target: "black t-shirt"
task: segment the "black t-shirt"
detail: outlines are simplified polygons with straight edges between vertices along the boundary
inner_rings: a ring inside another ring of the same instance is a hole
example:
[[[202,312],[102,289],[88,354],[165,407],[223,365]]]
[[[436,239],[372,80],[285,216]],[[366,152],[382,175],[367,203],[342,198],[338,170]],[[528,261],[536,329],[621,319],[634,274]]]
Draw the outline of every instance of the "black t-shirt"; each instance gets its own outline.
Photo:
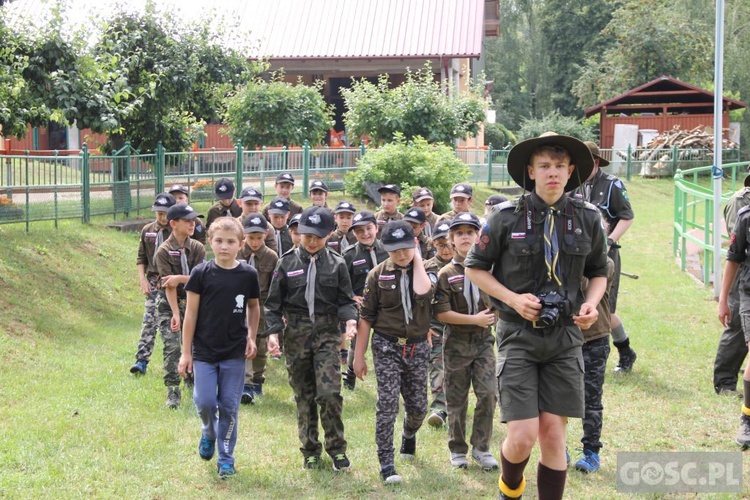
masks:
[[[196,361],[215,362],[228,359],[243,358],[247,342],[246,307],[249,299],[258,299],[260,294],[257,270],[243,262],[231,269],[223,269],[212,260],[194,267],[184,290],[200,294],[200,302],[193,344],[193,356]]]

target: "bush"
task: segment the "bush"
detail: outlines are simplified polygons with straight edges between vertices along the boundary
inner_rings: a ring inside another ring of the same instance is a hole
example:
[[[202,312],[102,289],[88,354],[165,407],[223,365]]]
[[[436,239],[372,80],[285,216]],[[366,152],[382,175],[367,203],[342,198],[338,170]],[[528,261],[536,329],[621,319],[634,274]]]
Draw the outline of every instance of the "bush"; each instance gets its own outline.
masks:
[[[575,137],[583,141],[591,140],[595,141],[595,135],[591,127],[584,124],[579,120],[575,118],[562,115],[559,112],[555,111],[540,119],[525,119],[518,134],[518,139],[523,140],[539,136],[545,132],[551,131],[563,135]]]
[[[369,150],[366,155],[359,160],[357,170],[347,174],[344,179],[346,192],[362,198],[368,196],[366,188],[368,184],[396,184],[401,187],[404,206],[410,205],[412,201],[411,195],[416,187],[427,187],[432,190],[435,200],[435,212],[440,213],[448,210],[448,201],[452,185],[468,178],[470,172],[467,166],[456,157],[453,149],[445,145],[431,144],[421,137],[416,137],[413,141],[407,142],[402,134],[396,134],[395,141],[375,150]]]
[[[493,149],[502,149],[509,145],[514,145],[517,141],[515,135],[511,132],[502,124],[485,122],[484,127],[484,145],[487,146],[492,144]]]

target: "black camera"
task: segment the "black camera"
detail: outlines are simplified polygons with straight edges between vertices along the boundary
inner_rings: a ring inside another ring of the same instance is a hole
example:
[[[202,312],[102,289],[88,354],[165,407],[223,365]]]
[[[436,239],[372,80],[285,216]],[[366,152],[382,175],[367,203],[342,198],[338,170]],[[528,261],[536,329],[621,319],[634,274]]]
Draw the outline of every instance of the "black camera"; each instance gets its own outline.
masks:
[[[550,291],[536,295],[541,302],[542,308],[539,315],[539,319],[535,322],[535,326],[539,328],[546,328],[556,325],[562,316],[565,317],[569,315],[568,310],[568,303],[566,298],[555,291]]]

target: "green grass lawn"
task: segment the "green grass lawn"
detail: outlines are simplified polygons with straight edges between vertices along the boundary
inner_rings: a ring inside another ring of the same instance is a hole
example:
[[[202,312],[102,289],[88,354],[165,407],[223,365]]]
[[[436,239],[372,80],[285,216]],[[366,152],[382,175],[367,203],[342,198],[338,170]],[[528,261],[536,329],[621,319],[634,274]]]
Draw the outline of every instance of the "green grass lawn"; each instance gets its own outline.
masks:
[[[58,230],[49,222],[35,222],[27,234],[21,224],[0,227],[0,497],[82,497],[202,498],[252,496],[258,498],[496,498],[498,473],[486,474],[474,467],[460,472],[449,468],[446,432],[424,427],[418,434],[418,459],[413,463],[395,462],[405,482],[393,489],[380,484],[374,441],[375,386],[373,372],[353,393],[344,392],[344,420],[353,468],[349,474],[334,474],[327,459],[325,471],[303,471],[296,430],[295,407],[282,361],[270,361],[265,396],[256,406],[242,407],[236,453],[238,476],[228,481],[217,480],[214,461],[207,464],[196,455],[201,425],[188,395],[178,412],[164,409],[166,391],[162,381],[160,340],[146,377],[135,378],[128,373],[138,339],[142,309],[135,269],[137,235],[120,233],[103,227],[110,219],[98,218],[88,227],[75,220],[61,222]],[[587,477],[571,470],[568,475],[567,498],[612,498],[621,496],[616,491],[616,467],[618,451],[735,451],[740,401],[714,395],[712,387],[712,362],[721,330],[711,292],[680,271],[671,253],[672,180],[634,180],[628,185],[637,218],[623,242],[623,270],[640,275],[639,281],[623,278],[618,309],[639,356],[633,374],[617,377],[611,374],[618,357],[612,352],[604,394],[605,414],[601,471]],[[581,432],[580,420],[570,420],[568,443],[575,460]],[[527,470],[527,497],[536,497],[536,451]],[[506,428],[498,420],[492,450],[497,455]],[[491,190],[478,185],[475,194],[478,209]],[[201,202],[195,206],[204,211],[209,203]],[[331,204],[343,198],[340,193],[331,198]]]

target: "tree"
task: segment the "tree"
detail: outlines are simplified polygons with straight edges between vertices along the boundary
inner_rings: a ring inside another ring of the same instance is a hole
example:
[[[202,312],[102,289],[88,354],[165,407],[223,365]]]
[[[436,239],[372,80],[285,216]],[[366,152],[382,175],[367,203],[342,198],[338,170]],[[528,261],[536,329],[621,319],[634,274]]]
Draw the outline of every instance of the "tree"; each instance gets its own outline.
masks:
[[[333,111],[325,102],[321,93],[323,82],[318,82],[312,86],[305,86],[300,80],[296,85],[283,81],[283,74],[274,74],[269,82],[259,77],[254,78],[225,101],[226,108],[225,121],[229,127],[229,134],[234,141],[241,141],[246,147],[257,148],[264,146],[289,145],[302,145],[306,140],[315,145],[320,144],[324,136],[333,125]]]
[[[408,140],[421,136],[431,143],[450,143],[456,138],[476,135],[485,116],[486,103],[477,89],[453,95],[447,95],[441,91],[440,84],[435,79],[430,65],[426,64],[419,71],[406,73],[406,82],[392,89],[388,75],[380,75],[376,85],[364,79],[354,80],[351,87],[341,91],[347,109],[343,117],[350,137],[368,136],[376,143],[390,142],[399,133]]]

